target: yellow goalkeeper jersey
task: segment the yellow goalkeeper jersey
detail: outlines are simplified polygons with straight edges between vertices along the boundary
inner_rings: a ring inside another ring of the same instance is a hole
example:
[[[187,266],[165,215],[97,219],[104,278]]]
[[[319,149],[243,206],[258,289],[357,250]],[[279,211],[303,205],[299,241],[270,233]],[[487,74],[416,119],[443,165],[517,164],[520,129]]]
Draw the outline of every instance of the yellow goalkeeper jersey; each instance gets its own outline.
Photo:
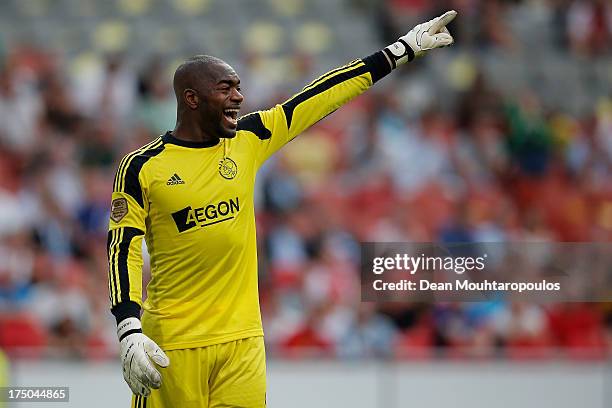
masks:
[[[187,142],[177,139],[169,132],[123,158],[118,167],[113,188],[108,238],[109,282],[111,309],[118,322],[129,316],[140,317],[141,307],[143,331],[165,350],[199,347],[263,335],[259,306],[255,217],[253,199],[256,172],[266,159],[301,132],[367,89],[378,79],[390,72],[390,66],[381,51],[370,56],[334,70],[318,78],[289,100],[270,109],[249,114],[240,119],[235,138],[208,143]],[[144,237],[150,255],[151,279],[148,284],[146,301],[142,302],[142,241]]]

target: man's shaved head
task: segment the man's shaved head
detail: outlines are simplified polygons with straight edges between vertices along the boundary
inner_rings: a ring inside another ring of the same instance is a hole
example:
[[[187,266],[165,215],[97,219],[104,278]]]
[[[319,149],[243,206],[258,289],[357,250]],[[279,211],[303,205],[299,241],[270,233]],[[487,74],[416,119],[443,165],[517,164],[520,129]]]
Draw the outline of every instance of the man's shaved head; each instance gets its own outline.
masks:
[[[216,57],[207,55],[196,55],[184,61],[176,70],[174,75],[173,84],[174,90],[178,100],[185,89],[190,88],[198,90],[210,83],[212,79],[214,69],[220,66],[229,66],[226,62]]]
[[[236,132],[238,111],[243,100],[240,90],[240,79],[232,67],[224,61],[216,57],[205,55],[196,55],[186,60],[176,69],[173,81],[173,86],[177,100],[177,123],[194,125],[209,139],[214,139],[222,137],[234,137]]]

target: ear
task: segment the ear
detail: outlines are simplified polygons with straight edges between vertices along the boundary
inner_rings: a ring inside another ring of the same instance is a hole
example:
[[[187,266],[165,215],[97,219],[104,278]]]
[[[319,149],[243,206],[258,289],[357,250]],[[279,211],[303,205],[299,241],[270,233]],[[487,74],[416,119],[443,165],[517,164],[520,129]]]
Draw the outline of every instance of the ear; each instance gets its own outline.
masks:
[[[184,99],[186,104],[190,109],[194,110],[198,108],[199,104],[199,97],[196,91],[192,89],[188,88],[184,90]]]

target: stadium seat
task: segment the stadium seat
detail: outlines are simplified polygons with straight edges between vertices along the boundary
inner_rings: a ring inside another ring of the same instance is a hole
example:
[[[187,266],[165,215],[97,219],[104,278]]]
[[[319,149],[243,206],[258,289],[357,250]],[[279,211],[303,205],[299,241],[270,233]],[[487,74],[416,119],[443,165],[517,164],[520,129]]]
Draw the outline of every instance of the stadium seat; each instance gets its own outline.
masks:
[[[36,320],[31,316],[27,314],[16,315],[0,317],[0,348],[4,349],[10,354],[15,354],[24,357],[38,357],[44,353],[44,348],[47,344],[47,336],[44,330]]]

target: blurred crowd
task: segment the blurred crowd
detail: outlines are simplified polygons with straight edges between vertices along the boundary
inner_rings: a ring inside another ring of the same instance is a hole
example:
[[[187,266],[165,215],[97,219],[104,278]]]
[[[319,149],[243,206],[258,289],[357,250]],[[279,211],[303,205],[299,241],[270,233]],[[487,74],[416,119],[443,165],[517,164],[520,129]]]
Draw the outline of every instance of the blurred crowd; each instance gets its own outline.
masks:
[[[475,67],[476,73],[461,89],[438,93],[431,64],[421,60],[401,73],[397,72],[290,143],[261,169],[257,183],[257,210],[261,306],[269,354],[284,357],[394,358],[469,357],[551,357],[608,358],[612,350],[612,303],[536,304],[502,299],[478,303],[360,303],[359,242],[385,241],[446,242],[611,242],[612,231],[612,96],[595,100],[588,114],[579,116],[546,107],[536,89],[521,89],[509,96]],[[174,127],[175,107],[169,63],[161,56],[134,63],[127,54],[113,53],[68,69],[61,52],[26,44],[8,44],[0,66],[0,348],[26,356],[68,355],[80,358],[114,357],[117,347],[114,318],[109,312],[106,247],[110,197],[115,168],[123,155]],[[558,50],[571,58],[585,58],[586,63],[611,56],[612,8],[607,1],[451,1],[389,0],[377,15],[381,39],[396,38],[401,21],[429,17],[440,8],[451,6],[463,13],[451,30],[457,33],[457,48],[472,46],[503,53],[516,41],[503,27],[508,16],[527,4],[554,17]],[[245,52],[244,60],[234,62],[244,85],[246,112],[281,102],[296,90],[260,68],[257,56]],[[316,75],[307,56],[295,54],[293,76],[305,83]],[[353,1],[356,9],[371,10],[370,1]]]

